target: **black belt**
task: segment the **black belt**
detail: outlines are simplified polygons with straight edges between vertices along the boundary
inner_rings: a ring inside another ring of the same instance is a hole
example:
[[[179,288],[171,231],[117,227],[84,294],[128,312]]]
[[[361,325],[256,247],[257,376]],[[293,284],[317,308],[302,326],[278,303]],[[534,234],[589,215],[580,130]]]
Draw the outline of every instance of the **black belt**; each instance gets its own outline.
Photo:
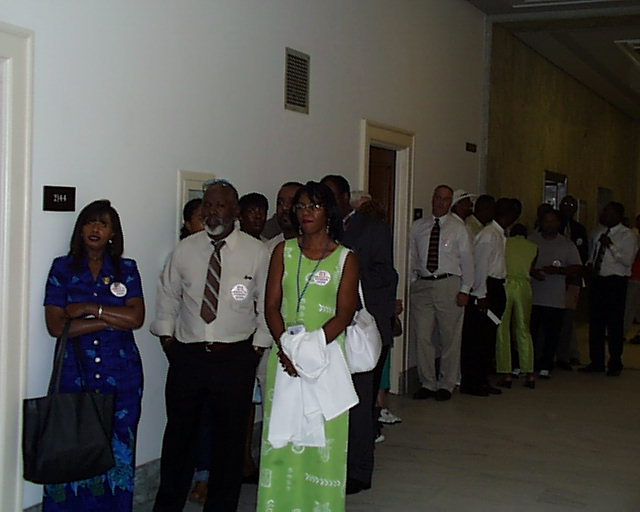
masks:
[[[188,348],[196,350],[203,350],[206,352],[220,352],[239,348],[252,342],[253,336],[250,337],[250,338],[236,342],[202,342],[186,343],[176,340],[176,342]]]
[[[443,274],[427,276],[420,276],[419,279],[421,280],[434,281],[438,280],[445,279],[454,275],[455,274],[447,273],[443,273]]]

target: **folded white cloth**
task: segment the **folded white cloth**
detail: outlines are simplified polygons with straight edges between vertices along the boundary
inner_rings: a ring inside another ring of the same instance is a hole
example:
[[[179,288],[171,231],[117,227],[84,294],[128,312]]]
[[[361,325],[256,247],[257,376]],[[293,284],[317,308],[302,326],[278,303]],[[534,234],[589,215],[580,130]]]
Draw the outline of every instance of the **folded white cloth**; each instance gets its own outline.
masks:
[[[294,335],[286,333],[280,339],[282,349],[292,362],[300,377],[291,377],[278,365],[276,373],[271,414],[269,422],[268,441],[276,448],[280,448],[290,443],[299,446],[325,447],[326,442],[323,422],[333,419],[357,404],[358,400],[347,364],[338,343],[334,342],[327,345],[323,329],[310,332],[302,331]]]

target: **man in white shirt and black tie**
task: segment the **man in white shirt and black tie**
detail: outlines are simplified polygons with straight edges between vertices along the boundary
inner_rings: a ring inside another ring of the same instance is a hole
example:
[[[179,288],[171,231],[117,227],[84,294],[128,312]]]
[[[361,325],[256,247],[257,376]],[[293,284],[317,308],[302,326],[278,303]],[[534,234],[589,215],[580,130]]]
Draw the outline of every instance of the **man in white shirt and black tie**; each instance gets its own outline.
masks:
[[[416,221],[411,228],[410,255],[411,281],[410,313],[411,317],[411,336],[417,347],[419,376],[422,387],[413,395],[414,399],[425,399],[433,397],[439,401],[449,400],[459,375],[460,345],[464,307],[467,303],[474,276],[474,267],[470,238],[464,225],[448,213],[452,202],[453,190],[448,185],[440,185],[434,189],[432,200],[432,215]],[[436,373],[435,361],[437,350],[433,334],[436,325],[441,345],[440,371]]]
[[[617,202],[611,202],[605,206],[600,218],[601,227],[596,231],[592,239],[592,248],[588,265],[593,273],[589,291],[589,342],[590,364],[578,370],[587,373],[605,372],[605,335],[608,336],[609,359],[607,365],[607,376],[619,376],[623,368],[622,359],[624,334],[623,330],[627,283],[635,256],[638,250],[638,240],[635,234],[621,223],[624,216],[624,206]]]
[[[470,300],[465,312],[462,338],[461,365],[462,378],[459,392],[479,396],[487,396],[491,394],[500,394],[501,390],[490,385],[489,378],[495,353],[497,326],[504,312],[506,301],[504,286],[506,275],[505,248],[506,240],[505,231],[517,218],[518,213],[516,204],[512,199],[502,198],[495,203],[495,219],[485,226],[475,238],[474,247],[475,277]]]
[[[210,471],[207,499],[203,511],[236,511],[242,481],[243,453],[258,353],[271,344],[271,337],[264,321],[263,308],[268,252],[264,244],[233,227],[239,211],[237,190],[225,180],[215,180],[206,189],[202,204],[202,214],[206,229],[179,242],[159,279],[155,319],[151,326],[151,332],[159,337],[169,363],[165,393],[167,416],[161,459],[160,485],[153,510],[157,512],[179,512],[183,510],[192,479],[198,438],[197,433],[201,411],[207,406],[211,413],[212,464]]]

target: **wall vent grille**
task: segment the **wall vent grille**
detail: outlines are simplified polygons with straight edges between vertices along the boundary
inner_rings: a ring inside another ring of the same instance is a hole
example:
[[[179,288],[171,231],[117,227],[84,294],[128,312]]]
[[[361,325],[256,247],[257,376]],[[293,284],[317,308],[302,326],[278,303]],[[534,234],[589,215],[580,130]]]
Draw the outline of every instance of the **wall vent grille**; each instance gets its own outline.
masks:
[[[308,114],[309,110],[309,85],[310,63],[310,56],[306,54],[290,48],[286,48],[285,75],[285,109]]]

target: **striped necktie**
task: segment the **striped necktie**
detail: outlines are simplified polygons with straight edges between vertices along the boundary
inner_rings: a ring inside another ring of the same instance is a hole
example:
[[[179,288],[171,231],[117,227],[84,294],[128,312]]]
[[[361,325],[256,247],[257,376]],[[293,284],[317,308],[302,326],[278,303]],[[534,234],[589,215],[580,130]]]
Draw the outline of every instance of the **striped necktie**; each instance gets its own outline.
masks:
[[[200,316],[206,323],[210,323],[216,319],[218,303],[218,294],[220,285],[221,267],[221,260],[220,249],[225,245],[225,240],[211,242],[214,247],[214,250],[209,261],[206,280],[201,308]]]
[[[439,244],[440,230],[439,219],[435,217],[433,226],[430,234],[426,268],[429,272],[433,273],[437,270],[438,266],[439,254]]]
[[[601,240],[603,236],[608,236],[610,231],[609,227],[604,234],[600,236],[598,250],[595,258],[593,267],[595,275],[599,275],[601,270],[602,262],[603,264],[604,255],[607,247],[603,244]]]

